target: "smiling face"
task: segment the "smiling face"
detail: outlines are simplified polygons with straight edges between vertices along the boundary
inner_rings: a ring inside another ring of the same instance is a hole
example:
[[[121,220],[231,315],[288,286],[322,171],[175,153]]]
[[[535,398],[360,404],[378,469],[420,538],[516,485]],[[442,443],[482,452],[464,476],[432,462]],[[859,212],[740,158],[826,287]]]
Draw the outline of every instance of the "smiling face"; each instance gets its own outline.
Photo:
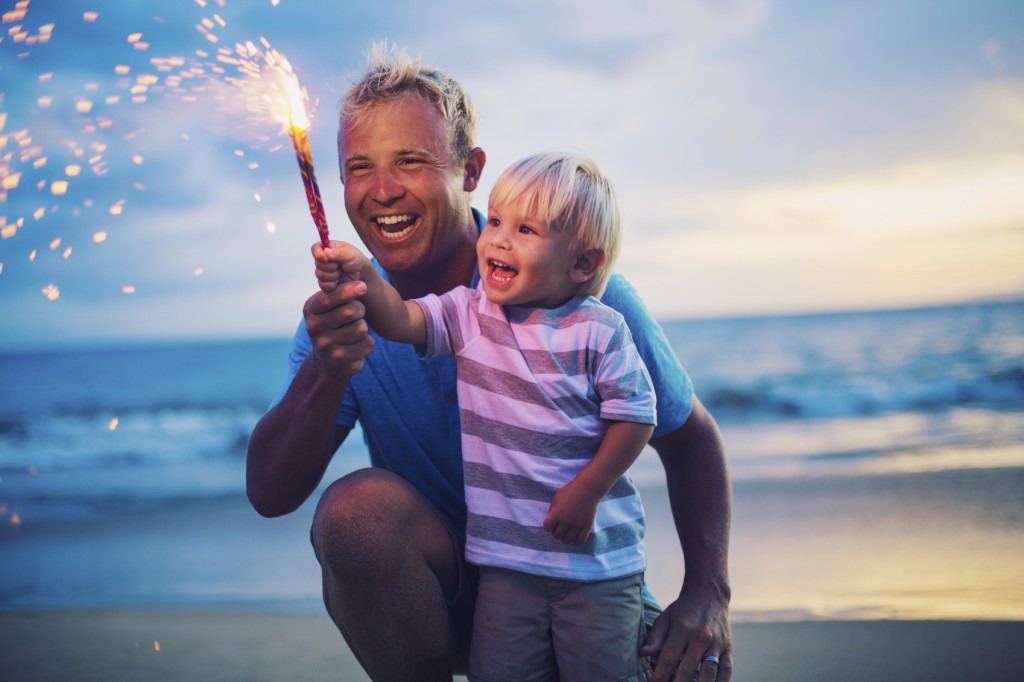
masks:
[[[476,185],[480,170],[470,161],[464,168],[454,161],[442,113],[429,102],[414,95],[408,95],[396,100],[374,105],[347,126],[340,137],[339,151],[341,159],[347,213],[359,237],[393,279],[397,287],[403,278],[412,279],[430,291],[445,274],[457,271],[460,278],[467,279],[473,263],[472,245],[476,238],[476,228],[470,208],[470,192]]]
[[[536,218],[520,207],[507,204],[490,204],[488,212],[488,220],[477,242],[478,265],[484,290],[489,300],[497,304],[544,308],[557,308],[577,293],[582,273],[578,255],[573,250],[571,237],[567,232],[552,229],[545,220]]]

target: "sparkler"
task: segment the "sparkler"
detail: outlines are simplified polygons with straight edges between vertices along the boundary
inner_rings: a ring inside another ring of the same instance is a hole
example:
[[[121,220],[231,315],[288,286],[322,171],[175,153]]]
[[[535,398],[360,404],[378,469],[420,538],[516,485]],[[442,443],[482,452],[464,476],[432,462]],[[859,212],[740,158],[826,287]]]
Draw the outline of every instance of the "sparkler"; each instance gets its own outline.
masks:
[[[274,51],[267,55],[268,63],[272,66],[276,64],[287,98],[287,129],[293,143],[311,215],[319,233],[321,245],[326,249],[330,244],[328,228],[308,140],[308,132],[310,121],[305,110],[306,93],[301,87],[295,74],[286,58]]]
[[[141,193],[147,186],[138,180],[129,183],[123,179],[125,164],[142,165],[150,160],[139,146],[152,134],[137,122],[144,108],[170,103],[184,113],[193,106],[231,117],[232,135],[245,135],[249,149],[234,151],[252,172],[261,167],[249,154],[262,149],[271,152],[288,149],[283,140],[265,149],[273,133],[261,130],[269,123],[292,140],[309,208],[323,246],[329,246],[328,226],[314,169],[308,134],[310,126],[309,100],[289,62],[264,38],[237,41],[226,38],[228,22],[217,11],[227,0],[194,0],[204,13],[195,28],[204,39],[193,55],[155,55],[161,44],[150,44],[146,31],[128,32],[122,51],[110,63],[106,74],[96,73],[92,80],[72,83],[61,92],[49,63],[33,62],[34,51],[53,50],[54,23],[30,10],[31,0],[0,0],[0,5],[15,5],[9,12],[0,7],[0,70],[14,82],[38,82],[36,96],[6,97],[0,83],[0,276],[12,248],[26,248],[29,263],[50,258],[50,251],[67,260],[81,252],[83,237],[94,245],[101,244],[123,224],[90,225],[91,237],[79,234],[58,236],[54,230],[71,224],[69,220],[116,222],[132,203],[123,197],[95,199],[84,193],[102,188],[131,187]],[[103,24],[103,13],[90,11],[69,18],[88,26]],[[39,281],[44,298],[56,301],[62,293],[57,284]],[[35,134],[29,124],[35,120],[41,130],[68,129],[66,135]],[[262,192],[253,194],[258,203],[270,188],[267,180]],[[134,293],[133,286],[124,286],[122,293]],[[267,219],[267,231],[274,232],[274,224]],[[197,267],[191,273],[198,277],[204,269]],[[181,138],[187,142],[191,136],[183,131]],[[247,115],[239,126],[239,112]],[[97,182],[109,173],[114,177]]]

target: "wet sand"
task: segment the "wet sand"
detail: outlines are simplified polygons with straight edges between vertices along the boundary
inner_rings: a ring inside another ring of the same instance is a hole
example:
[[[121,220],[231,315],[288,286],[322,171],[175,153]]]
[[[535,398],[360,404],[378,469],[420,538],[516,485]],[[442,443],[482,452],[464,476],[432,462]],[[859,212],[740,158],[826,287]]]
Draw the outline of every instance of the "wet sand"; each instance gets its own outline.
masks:
[[[251,682],[287,680],[353,682],[367,679],[326,616],[237,611],[151,610],[118,610],[73,610],[0,612],[0,671],[7,682],[76,680],[234,680]],[[735,626],[735,642],[738,653],[734,680],[806,682],[872,680],[1017,680],[1024,667],[1024,622],[970,621],[823,622],[740,623]]]

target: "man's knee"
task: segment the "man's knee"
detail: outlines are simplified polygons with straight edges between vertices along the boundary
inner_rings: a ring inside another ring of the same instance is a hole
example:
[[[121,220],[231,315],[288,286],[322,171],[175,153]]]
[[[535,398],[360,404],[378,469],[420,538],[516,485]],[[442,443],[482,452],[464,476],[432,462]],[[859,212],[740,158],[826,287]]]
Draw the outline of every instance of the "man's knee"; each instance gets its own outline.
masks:
[[[401,519],[406,513],[404,499],[409,496],[408,484],[392,473],[378,469],[363,469],[351,473],[334,482],[325,490],[314,513],[311,537],[318,558],[323,562],[325,552],[362,555],[369,551],[377,552],[400,540]]]

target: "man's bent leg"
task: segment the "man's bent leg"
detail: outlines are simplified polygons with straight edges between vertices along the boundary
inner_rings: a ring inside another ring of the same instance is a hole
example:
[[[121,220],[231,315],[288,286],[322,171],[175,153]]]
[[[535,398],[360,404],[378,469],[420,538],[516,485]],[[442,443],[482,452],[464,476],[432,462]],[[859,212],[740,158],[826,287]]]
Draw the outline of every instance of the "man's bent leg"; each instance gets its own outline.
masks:
[[[460,644],[456,625],[444,596],[459,590],[459,564],[454,541],[439,517],[418,491],[401,478],[383,469],[364,469],[341,478],[326,490],[315,512],[311,536],[322,569],[324,600],[329,614],[366,672],[376,681],[451,680],[454,660]]]

